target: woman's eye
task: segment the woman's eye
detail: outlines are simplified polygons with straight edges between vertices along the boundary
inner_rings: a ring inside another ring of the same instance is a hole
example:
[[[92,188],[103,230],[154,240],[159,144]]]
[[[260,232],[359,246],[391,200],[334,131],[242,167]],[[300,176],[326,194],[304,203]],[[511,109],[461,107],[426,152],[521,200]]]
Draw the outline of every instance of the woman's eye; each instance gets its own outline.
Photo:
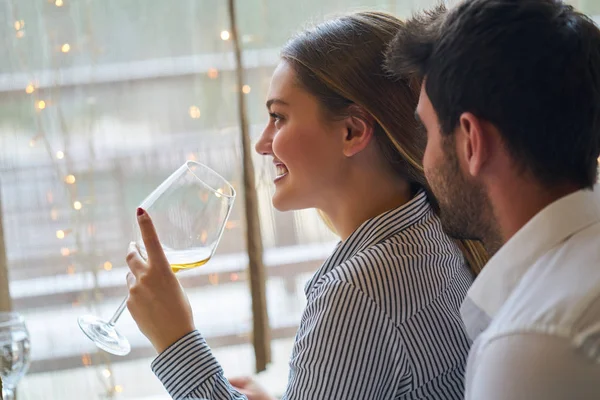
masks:
[[[269,114],[271,119],[276,125],[283,120],[283,117],[280,115],[276,113],[271,113]]]

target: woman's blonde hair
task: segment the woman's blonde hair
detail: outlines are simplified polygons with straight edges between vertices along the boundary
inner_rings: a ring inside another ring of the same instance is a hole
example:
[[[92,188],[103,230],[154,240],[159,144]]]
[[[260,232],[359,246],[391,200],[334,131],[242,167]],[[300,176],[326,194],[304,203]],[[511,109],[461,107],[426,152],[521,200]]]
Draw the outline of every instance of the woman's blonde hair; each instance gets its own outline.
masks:
[[[427,137],[415,120],[414,115],[418,100],[420,85],[407,79],[390,78],[384,68],[385,52],[388,44],[404,26],[402,21],[388,14],[377,12],[360,12],[324,22],[299,34],[287,43],[281,53],[281,58],[295,69],[299,83],[319,100],[329,116],[338,117],[347,115],[350,104],[358,105],[373,117],[375,126],[374,136],[382,154],[396,173],[413,185],[425,189],[434,208],[438,213],[437,202],[430,190],[423,171],[422,160]],[[477,274],[487,261],[488,255],[480,242],[460,240],[459,245],[472,271]],[[324,221],[333,230],[328,218],[321,212]]]

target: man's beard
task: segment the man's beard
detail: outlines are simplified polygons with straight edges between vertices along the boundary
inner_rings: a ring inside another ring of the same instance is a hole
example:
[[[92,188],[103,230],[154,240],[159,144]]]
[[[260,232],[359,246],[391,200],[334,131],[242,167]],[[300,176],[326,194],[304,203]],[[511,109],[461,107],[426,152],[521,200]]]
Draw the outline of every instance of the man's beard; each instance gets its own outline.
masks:
[[[469,179],[461,172],[457,157],[453,146],[445,145],[446,162],[441,166],[427,172],[427,178],[430,188],[437,200],[440,211],[440,218],[444,232],[455,239],[466,240],[481,240],[489,253],[494,253],[500,246],[495,220],[489,199],[482,185]]]

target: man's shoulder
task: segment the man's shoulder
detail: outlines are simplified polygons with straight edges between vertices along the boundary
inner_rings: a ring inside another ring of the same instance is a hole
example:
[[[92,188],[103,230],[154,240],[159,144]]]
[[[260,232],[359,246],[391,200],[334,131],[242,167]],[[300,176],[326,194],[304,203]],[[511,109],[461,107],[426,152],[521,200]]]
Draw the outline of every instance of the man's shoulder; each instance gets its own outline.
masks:
[[[535,332],[517,332],[494,337],[484,343],[478,339],[471,351],[467,375],[467,399],[515,399],[519,398],[556,400],[561,399],[597,399],[600,392],[600,362],[590,362],[589,354],[573,347],[569,340],[558,336]]]
[[[576,347],[595,347],[594,357],[600,360],[600,224],[594,224],[572,236],[549,251],[537,260],[524,276],[496,315],[481,340],[490,341],[498,337],[521,333],[539,333],[563,338]]]

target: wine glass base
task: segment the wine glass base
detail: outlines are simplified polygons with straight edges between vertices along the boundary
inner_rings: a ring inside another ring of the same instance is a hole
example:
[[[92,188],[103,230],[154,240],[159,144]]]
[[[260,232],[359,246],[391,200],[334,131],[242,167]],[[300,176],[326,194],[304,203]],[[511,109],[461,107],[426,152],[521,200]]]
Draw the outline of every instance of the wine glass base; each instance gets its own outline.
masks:
[[[130,353],[131,347],[127,339],[118,332],[114,326],[92,315],[86,315],[78,318],[78,323],[80,328],[86,335],[90,339],[101,349],[112,354],[120,356],[124,356]]]

